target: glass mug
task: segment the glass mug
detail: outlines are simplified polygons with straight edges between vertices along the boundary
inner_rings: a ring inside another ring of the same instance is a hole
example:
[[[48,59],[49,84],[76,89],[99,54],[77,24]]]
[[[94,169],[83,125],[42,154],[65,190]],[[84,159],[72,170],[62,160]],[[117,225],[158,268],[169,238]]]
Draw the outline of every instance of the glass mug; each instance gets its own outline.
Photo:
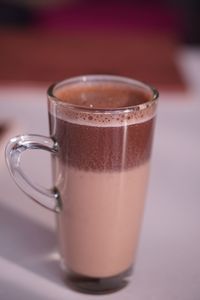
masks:
[[[68,79],[52,85],[48,88],[48,105],[50,137],[46,137],[38,135],[23,135],[12,138],[6,147],[6,160],[11,174],[18,186],[35,201],[56,213],[61,265],[65,272],[67,281],[70,286],[83,292],[100,293],[115,291],[126,285],[134,264],[140,229],[148,180],[149,166],[158,96],[158,92],[153,88],[141,82],[120,76],[94,75],[89,75]],[[30,179],[25,176],[20,166],[21,156],[23,152],[31,149],[37,149],[49,151],[52,155],[53,189],[46,189],[32,183]]]

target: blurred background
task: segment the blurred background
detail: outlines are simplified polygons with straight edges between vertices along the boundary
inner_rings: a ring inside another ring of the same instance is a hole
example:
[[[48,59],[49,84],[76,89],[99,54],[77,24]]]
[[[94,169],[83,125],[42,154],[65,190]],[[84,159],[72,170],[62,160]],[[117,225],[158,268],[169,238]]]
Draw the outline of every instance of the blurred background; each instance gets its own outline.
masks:
[[[1,0],[0,5],[0,66],[0,81],[28,81],[45,82],[56,81],[69,76],[90,73],[100,73],[119,74],[134,77],[162,88],[184,89],[184,83],[176,67],[175,57],[178,47],[183,44],[198,45],[200,41],[200,20],[199,16],[200,4],[199,0],[145,0],[137,1],[119,0],[111,1],[73,0]]]

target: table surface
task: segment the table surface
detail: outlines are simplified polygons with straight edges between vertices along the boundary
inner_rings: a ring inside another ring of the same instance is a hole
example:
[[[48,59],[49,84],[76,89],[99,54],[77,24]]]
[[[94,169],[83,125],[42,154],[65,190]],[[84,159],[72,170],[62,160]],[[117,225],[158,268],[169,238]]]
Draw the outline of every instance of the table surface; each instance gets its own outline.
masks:
[[[62,279],[58,259],[55,231],[55,222],[53,214],[33,202],[16,187],[9,175],[1,153],[0,170],[0,300],[24,299],[35,300],[98,299],[102,298],[106,299],[167,300],[200,300],[200,200],[200,184],[199,179],[200,161],[199,157],[200,149],[200,141],[199,137],[200,127],[200,50],[189,50],[180,51],[178,59],[179,67],[188,85],[188,91],[184,93],[178,92],[161,92],[152,160],[152,171],[138,253],[133,277],[129,285],[119,292],[104,296],[84,295],[73,291],[66,287]],[[12,86],[8,87],[0,86],[0,120],[11,120],[15,126],[8,135],[31,132],[48,135],[48,123],[46,105],[45,87],[30,86],[18,87]],[[36,180],[45,185],[50,185],[50,165],[49,157],[43,153],[34,152],[24,156],[24,164],[26,171]]]

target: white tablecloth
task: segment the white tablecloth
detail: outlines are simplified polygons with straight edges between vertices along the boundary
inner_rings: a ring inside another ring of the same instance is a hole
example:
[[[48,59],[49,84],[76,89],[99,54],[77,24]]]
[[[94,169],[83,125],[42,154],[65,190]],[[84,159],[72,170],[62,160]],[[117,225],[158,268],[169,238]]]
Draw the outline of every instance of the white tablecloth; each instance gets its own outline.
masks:
[[[200,50],[188,50],[179,54],[178,61],[183,74],[189,85],[188,93],[161,93],[153,151],[151,177],[137,259],[132,280],[128,286],[119,292],[104,296],[85,295],[73,291],[66,287],[63,282],[59,266],[56,241],[54,215],[33,202],[17,188],[10,177],[2,158],[0,166],[0,300],[36,300],[97,299],[102,298],[106,299],[147,300],[200,300],[200,294],[200,131]],[[0,86],[0,120],[11,119],[18,125],[11,135],[18,133],[31,133],[48,134],[48,122],[46,104],[45,88],[31,86],[11,88]],[[35,152],[25,155],[24,160],[25,171],[42,184],[50,186],[50,167],[48,154]]]

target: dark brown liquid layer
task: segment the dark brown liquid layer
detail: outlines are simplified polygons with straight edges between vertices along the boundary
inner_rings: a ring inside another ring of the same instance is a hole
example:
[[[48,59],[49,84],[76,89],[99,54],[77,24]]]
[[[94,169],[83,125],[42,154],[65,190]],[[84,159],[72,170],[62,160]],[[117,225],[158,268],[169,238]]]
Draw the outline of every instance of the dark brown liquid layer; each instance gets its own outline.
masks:
[[[55,127],[51,126],[57,129],[51,133],[59,145],[59,159],[66,165],[81,169],[88,170],[102,171],[106,170],[113,171],[131,168],[139,165],[148,160],[150,156],[154,123],[154,118],[142,123],[125,126],[112,127],[94,126],[81,125],[68,122],[57,118]],[[50,115],[50,118],[53,118],[51,124],[53,124],[54,117]]]
[[[134,114],[123,112],[117,115],[113,113],[105,114],[102,112],[95,114],[93,109],[103,108],[107,109],[122,108],[140,104],[151,101],[152,95],[152,91],[138,86],[116,82],[98,82],[71,84],[64,87],[56,88],[54,92],[57,98],[64,102],[81,106],[92,108],[89,114],[71,109],[58,103],[54,112],[54,116],[50,115],[51,134],[61,147],[58,155],[63,164],[84,170],[107,171],[123,170],[137,166],[148,160],[150,156],[154,123],[154,118],[151,119],[151,114],[144,118],[145,110],[137,112],[139,119],[135,118]]]

